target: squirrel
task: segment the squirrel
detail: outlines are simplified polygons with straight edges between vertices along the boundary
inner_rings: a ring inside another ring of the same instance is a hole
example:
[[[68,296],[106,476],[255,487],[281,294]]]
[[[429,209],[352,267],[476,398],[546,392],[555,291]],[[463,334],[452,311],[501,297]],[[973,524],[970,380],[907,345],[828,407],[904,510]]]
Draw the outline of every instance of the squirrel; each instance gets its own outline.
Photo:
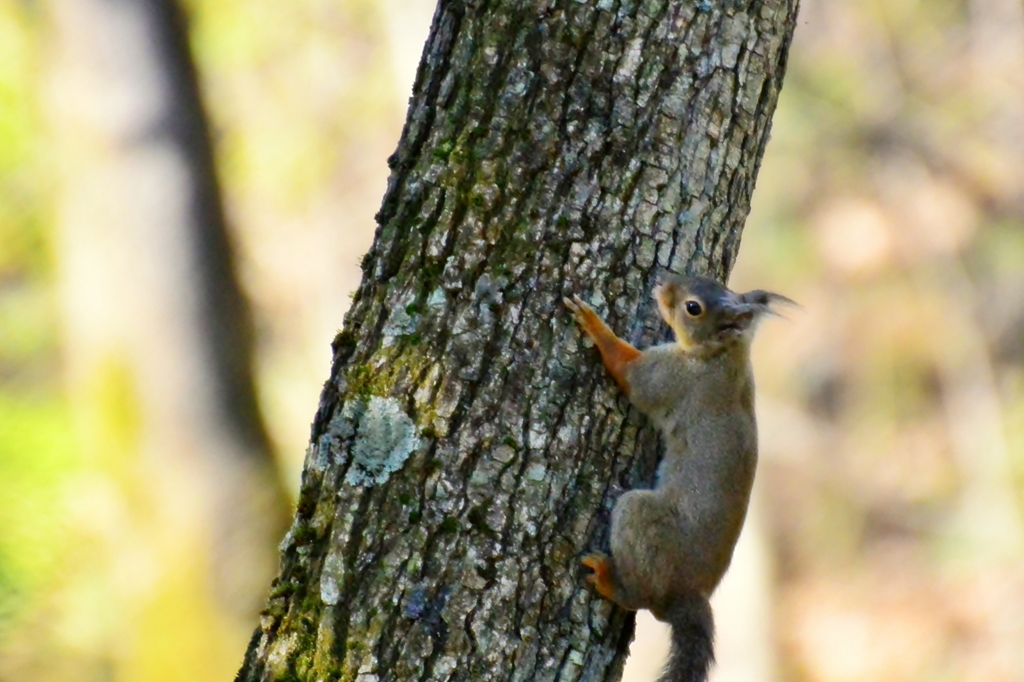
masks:
[[[746,514],[757,462],[757,434],[750,346],[757,321],[777,303],[795,303],[782,295],[759,290],[736,294],[714,280],[702,277],[670,275],[653,292],[661,316],[674,333],[677,340],[641,351],[618,337],[578,295],[563,301],[599,350],[605,367],[633,404],[651,419],[663,435],[665,450],[655,489],[626,491],[616,502],[611,519],[611,556],[596,552],[583,557],[582,564],[592,571],[586,577],[600,595],[628,610],[649,609],[656,618],[672,625],[671,655],[660,682],[704,682],[713,661],[714,625],[709,599],[728,567]]]

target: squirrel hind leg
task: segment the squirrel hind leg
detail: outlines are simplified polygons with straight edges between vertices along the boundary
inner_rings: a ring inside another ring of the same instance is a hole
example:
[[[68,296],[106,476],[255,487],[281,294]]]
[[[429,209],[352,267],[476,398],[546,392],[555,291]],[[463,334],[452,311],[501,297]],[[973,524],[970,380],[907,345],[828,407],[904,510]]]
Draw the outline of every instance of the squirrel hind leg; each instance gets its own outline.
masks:
[[[623,608],[636,611],[639,607],[632,604],[618,577],[613,559],[604,553],[596,552],[583,557],[581,564],[592,571],[586,578],[586,582],[594,587],[601,596]]]
[[[676,503],[657,490],[632,490],[620,496],[613,509],[610,539],[611,554],[615,559],[617,580],[641,607],[659,611],[669,607],[678,595],[695,589],[700,565],[693,553],[694,548],[686,532],[685,519],[681,517]]]

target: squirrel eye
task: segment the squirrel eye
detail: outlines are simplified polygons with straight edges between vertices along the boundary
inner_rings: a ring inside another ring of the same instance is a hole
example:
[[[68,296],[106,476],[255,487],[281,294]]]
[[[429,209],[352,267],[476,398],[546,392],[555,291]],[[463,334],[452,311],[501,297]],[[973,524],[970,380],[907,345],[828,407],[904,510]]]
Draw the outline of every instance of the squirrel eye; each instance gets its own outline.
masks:
[[[685,309],[688,315],[692,317],[699,317],[703,313],[703,309],[699,302],[691,299],[685,303]]]

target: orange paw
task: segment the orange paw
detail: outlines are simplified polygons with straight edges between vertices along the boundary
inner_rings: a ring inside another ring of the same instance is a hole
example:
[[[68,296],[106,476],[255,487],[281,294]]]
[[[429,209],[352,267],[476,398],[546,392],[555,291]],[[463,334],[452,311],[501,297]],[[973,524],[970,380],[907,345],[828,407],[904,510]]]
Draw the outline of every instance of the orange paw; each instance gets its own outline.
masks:
[[[587,555],[580,562],[594,572],[586,577],[587,583],[592,585],[599,594],[607,599],[614,601],[615,583],[612,576],[613,566],[611,558],[600,552]]]
[[[601,323],[594,309],[577,296],[571,298],[565,297],[563,300],[564,305],[569,309],[580,326],[590,335],[592,329]]]
[[[573,298],[565,298],[564,303],[583,330],[591,339],[601,354],[604,365],[615,380],[628,396],[630,392],[630,386],[626,376],[627,367],[642,354],[639,350],[616,336],[612,330],[605,324],[592,308],[575,295]]]

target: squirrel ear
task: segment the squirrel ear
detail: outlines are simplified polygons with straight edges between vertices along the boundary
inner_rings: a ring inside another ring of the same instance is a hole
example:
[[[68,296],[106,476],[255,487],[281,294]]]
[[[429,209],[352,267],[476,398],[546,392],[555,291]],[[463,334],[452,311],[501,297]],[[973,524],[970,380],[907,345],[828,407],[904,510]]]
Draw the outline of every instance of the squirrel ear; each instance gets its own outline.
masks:
[[[673,282],[665,282],[655,287],[655,294],[656,300],[668,310],[673,310],[676,306],[678,302],[678,289]]]
[[[762,290],[755,290],[742,294],[740,297],[744,302],[753,306],[761,308],[764,313],[775,313],[773,306],[776,304],[791,305],[789,306],[800,307],[797,303],[788,297],[775,293]]]

